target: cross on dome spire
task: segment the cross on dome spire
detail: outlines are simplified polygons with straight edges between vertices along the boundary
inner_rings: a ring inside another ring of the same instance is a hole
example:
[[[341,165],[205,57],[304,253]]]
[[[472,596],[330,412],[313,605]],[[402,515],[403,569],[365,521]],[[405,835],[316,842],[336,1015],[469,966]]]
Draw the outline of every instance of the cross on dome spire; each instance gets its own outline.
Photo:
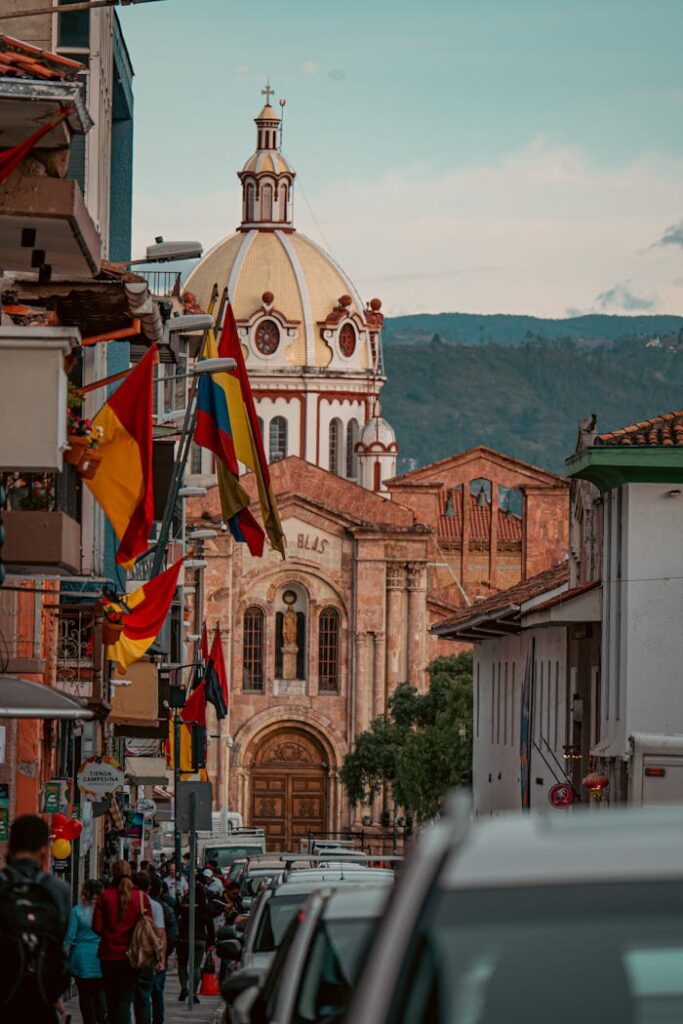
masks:
[[[271,88],[270,83],[269,76],[267,79],[266,87],[261,90],[261,94],[266,97],[266,105],[270,106],[270,97],[274,94],[275,90]]]

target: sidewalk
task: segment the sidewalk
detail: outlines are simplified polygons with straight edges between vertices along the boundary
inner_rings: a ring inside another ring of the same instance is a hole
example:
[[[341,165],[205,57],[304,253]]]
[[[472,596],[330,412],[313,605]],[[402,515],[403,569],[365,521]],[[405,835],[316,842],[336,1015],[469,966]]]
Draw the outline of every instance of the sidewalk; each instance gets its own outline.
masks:
[[[187,1001],[182,1003],[178,1002],[178,994],[180,990],[176,969],[174,964],[167,973],[165,989],[165,1024],[220,1024],[222,1017],[223,1000],[218,996],[211,997],[200,996],[200,1004],[190,1009]],[[72,1015],[71,1024],[82,1024],[82,1019],[78,1007],[78,997],[66,1002],[67,1012]]]

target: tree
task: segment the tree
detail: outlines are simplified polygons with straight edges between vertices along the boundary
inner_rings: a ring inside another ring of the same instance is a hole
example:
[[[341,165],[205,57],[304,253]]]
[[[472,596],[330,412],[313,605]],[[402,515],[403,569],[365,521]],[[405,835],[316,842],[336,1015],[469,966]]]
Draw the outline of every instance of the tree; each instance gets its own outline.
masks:
[[[437,658],[428,667],[430,682],[428,692],[421,694],[406,684],[399,685],[390,699],[387,714],[375,720],[368,729],[357,736],[354,750],[345,757],[340,776],[352,804],[368,802],[385,786],[390,788],[397,803],[410,815],[422,821],[441,813],[444,795],[468,775],[471,767],[472,717],[472,655],[466,654]]]

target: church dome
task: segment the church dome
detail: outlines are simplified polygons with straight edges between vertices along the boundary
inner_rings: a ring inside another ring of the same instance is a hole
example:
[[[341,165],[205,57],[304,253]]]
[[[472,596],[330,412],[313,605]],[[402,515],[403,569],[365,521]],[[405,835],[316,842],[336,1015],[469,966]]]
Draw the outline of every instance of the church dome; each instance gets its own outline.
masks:
[[[379,338],[383,320],[378,299],[365,306],[348,276],[329,254],[308,237],[296,231],[292,221],[292,196],[295,173],[281,151],[281,120],[270,103],[270,85],[265,88],[266,104],[255,120],[257,128],[257,148],[239,173],[243,195],[242,221],[237,231],[214,246],[195,267],[184,285],[202,308],[207,308],[215,285],[220,293],[227,288],[250,371],[265,372],[299,368],[329,369],[341,373],[381,373]]]
[[[380,415],[375,415],[369,419],[362,430],[358,447],[358,451],[381,451],[394,452],[398,450],[395,432],[389,423]]]

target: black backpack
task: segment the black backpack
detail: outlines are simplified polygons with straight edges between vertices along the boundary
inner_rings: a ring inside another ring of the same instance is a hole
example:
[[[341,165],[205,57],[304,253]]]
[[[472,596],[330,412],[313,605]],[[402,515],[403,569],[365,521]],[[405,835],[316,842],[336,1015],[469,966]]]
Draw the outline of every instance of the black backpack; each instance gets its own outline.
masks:
[[[169,904],[163,898],[161,901],[164,917],[164,924],[166,932],[167,946],[167,954],[169,954],[174,950],[178,940],[179,932],[178,924],[175,912]]]
[[[0,1005],[10,1005],[18,994],[22,1001],[25,994],[47,1006],[53,1006],[66,988],[68,980],[63,942],[64,930],[58,905],[48,887],[41,883],[41,875],[32,880],[8,866],[0,875]]]

